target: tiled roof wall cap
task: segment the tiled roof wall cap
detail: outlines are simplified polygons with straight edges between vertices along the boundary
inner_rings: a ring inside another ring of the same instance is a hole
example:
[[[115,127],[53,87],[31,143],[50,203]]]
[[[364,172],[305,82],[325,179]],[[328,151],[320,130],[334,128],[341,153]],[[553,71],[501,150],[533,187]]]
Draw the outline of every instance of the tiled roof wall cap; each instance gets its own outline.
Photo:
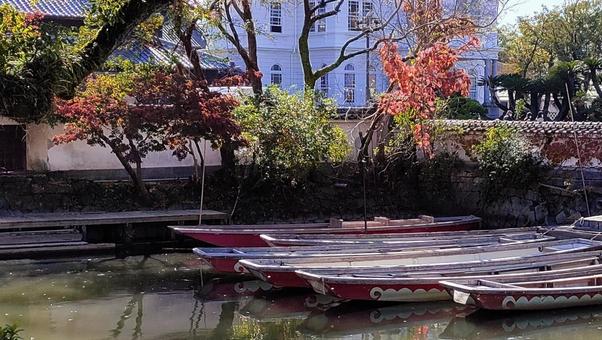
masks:
[[[467,132],[483,132],[492,127],[506,127],[511,128],[523,133],[554,134],[573,134],[575,131],[579,135],[597,136],[602,135],[602,122],[552,122],[530,121],[508,121],[494,120],[490,121],[482,120],[440,120],[450,127],[456,127],[461,128]]]
[[[7,4],[14,6],[17,10],[30,13],[33,12],[40,12],[45,15],[53,17],[74,18],[84,18],[91,5],[88,0],[39,0],[35,1],[27,0],[0,0],[0,5]]]

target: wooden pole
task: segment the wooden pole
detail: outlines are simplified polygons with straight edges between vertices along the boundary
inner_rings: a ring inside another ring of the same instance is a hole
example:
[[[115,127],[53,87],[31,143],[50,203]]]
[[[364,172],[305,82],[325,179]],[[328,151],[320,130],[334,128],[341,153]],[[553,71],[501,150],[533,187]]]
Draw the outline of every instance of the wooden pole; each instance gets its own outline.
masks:
[[[207,161],[206,154],[206,150],[207,142],[208,141],[204,140],[203,153],[202,157],[203,161],[202,173],[201,176],[201,193],[200,198],[199,219],[199,225],[203,224],[202,223],[203,207],[204,196],[205,182],[206,163]]]

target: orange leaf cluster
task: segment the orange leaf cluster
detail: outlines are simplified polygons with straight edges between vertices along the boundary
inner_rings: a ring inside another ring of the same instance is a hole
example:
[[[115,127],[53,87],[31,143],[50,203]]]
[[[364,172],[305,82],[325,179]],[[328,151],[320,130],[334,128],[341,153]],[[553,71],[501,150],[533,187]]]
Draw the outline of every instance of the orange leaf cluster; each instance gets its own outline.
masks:
[[[454,68],[462,53],[478,46],[479,40],[473,36],[474,26],[469,20],[457,17],[445,18],[440,0],[406,0],[403,4],[403,8],[407,15],[410,22],[415,29],[416,45],[414,49],[419,51],[414,57],[407,60],[402,57],[398,45],[392,42],[387,42],[382,45],[380,52],[384,72],[396,86],[394,90],[383,95],[379,104],[382,111],[392,115],[406,114],[415,122],[413,129],[415,141],[423,150],[427,156],[431,156],[430,130],[428,126],[421,124],[423,120],[431,119],[436,110],[436,105],[438,97],[446,97],[457,93],[468,96],[470,79],[466,71]],[[450,43],[454,38],[461,38],[469,40],[458,48],[452,47]]]

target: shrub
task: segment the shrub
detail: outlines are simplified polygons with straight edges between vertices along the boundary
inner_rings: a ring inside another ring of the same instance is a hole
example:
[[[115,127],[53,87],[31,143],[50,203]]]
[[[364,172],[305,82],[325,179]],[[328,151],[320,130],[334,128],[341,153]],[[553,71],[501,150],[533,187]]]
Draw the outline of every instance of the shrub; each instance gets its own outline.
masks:
[[[10,325],[0,326],[0,339],[5,340],[19,340],[23,338],[19,335],[23,330],[19,329],[17,325],[13,324],[14,325]]]
[[[457,119],[461,120],[470,119],[487,119],[487,109],[477,101],[467,97],[456,95],[442,102],[441,108],[439,109],[438,116],[445,119]]]
[[[525,190],[531,187],[540,181],[540,175],[542,168],[542,163],[540,157],[532,152],[527,141],[520,137],[516,131],[506,127],[492,127],[486,133],[485,139],[480,143],[474,146],[473,150],[476,156],[480,173],[483,178],[482,191],[483,198],[487,201],[493,201],[509,189]]]
[[[424,203],[433,208],[438,208],[447,206],[449,202],[453,202],[455,198],[455,193],[452,178],[454,171],[460,167],[461,162],[457,155],[449,152],[444,152],[436,154],[433,158],[423,160],[418,164],[420,171],[418,176],[421,194],[423,194]]]
[[[350,150],[345,132],[330,123],[329,119],[336,114],[336,107],[332,101],[319,98],[311,91],[291,94],[273,86],[266,91],[264,100],[258,103],[251,99],[234,110],[234,115],[241,125],[244,136],[251,144],[240,153],[243,162],[256,166],[260,169],[262,178],[278,178],[288,181],[295,182],[306,176],[308,172],[324,162],[341,162],[347,157]]]

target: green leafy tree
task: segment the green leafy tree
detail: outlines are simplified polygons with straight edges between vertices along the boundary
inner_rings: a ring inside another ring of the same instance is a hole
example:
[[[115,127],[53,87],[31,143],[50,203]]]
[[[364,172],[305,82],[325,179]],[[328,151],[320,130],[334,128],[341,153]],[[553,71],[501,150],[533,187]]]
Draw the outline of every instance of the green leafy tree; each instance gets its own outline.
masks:
[[[64,99],[74,97],[77,88],[84,79],[93,72],[97,71],[117,47],[126,42],[136,28],[155,13],[165,10],[174,0],[97,0],[92,2],[92,8],[84,26],[77,33],[74,29],[60,28],[46,20],[39,14],[27,14],[19,13],[10,5],[0,5],[0,100],[0,115],[12,117],[22,121],[36,121],[44,118],[50,112],[55,95]]]
[[[262,177],[279,179],[289,181],[298,181],[306,176],[308,172],[314,169],[324,162],[341,162],[346,158],[350,150],[345,132],[330,123],[329,119],[336,114],[336,107],[331,100],[323,100],[311,91],[290,94],[276,87],[272,87],[267,90],[263,101],[258,104],[252,100],[234,109],[234,114],[241,125],[244,137],[251,143],[242,155],[243,161],[250,164],[259,170]]]
[[[563,120],[570,119],[570,109],[575,110],[575,120],[583,120],[588,118],[588,107],[596,97],[602,98],[601,74],[602,68],[602,32],[599,28],[602,24],[602,1],[596,0],[568,1],[552,9],[545,8],[533,16],[520,19],[515,28],[506,27],[500,31],[502,51],[499,58],[505,63],[507,74],[486,81],[490,88],[494,101],[504,112],[511,111],[520,118],[521,113],[516,110],[516,101],[523,99],[530,118],[534,119],[543,114],[543,119]],[[509,105],[501,104],[497,97],[498,90],[507,90],[509,95]],[[516,82],[509,82],[510,78],[521,78],[527,85],[522,89],[517,89]],[[551,104],[555,106],[556,110],[550,110]],[[557,110],[558,114],[549,114]]]

